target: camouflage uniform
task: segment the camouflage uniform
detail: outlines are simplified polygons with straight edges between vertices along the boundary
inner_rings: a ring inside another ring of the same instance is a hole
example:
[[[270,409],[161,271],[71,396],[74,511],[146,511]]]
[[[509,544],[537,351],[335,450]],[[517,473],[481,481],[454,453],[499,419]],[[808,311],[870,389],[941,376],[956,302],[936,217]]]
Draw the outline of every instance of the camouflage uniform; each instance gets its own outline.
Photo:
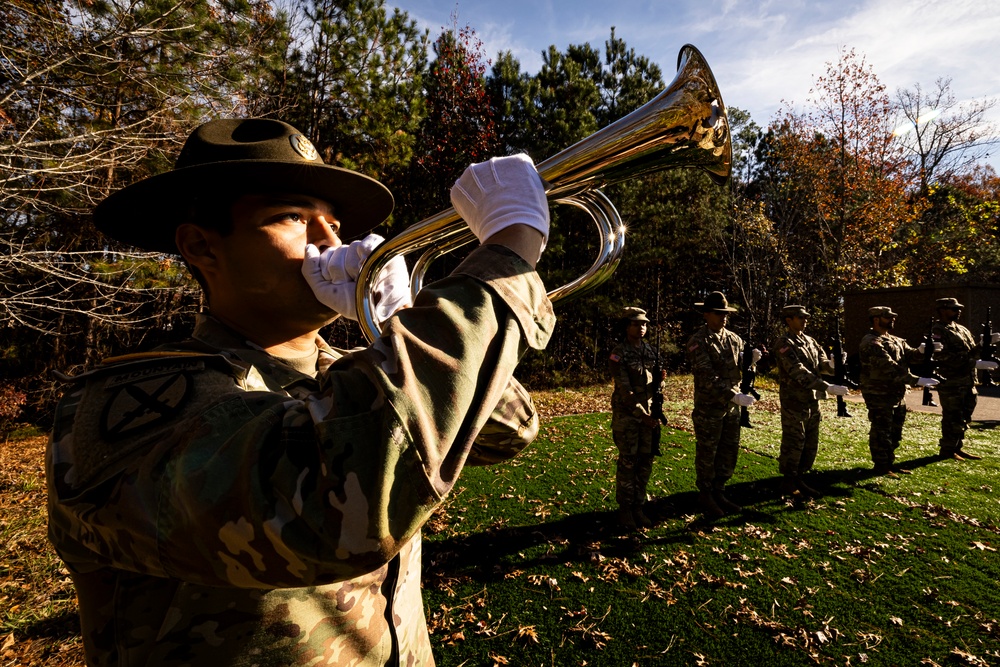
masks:
[[[773,348],[779,373],[779,393],[781,409],[782,437],[779,458],[779,473],[788,476],[802,475],[811,469],[817,455],[820,421],[819,399],[824,396],[827,383],[820,375],[826,370],[827,358],[821,346],[811,337],[803,333],[794,335],[789,332],[774,341]]]
[[[208,317],[201,318],[190,342],[115,362],[77,378],[59,406],[47,457],[50,538],[71,572],[79,597],[82,630],[88,665],[188,665],[199,667],[238,665],[432,665],[433,661],[420,594],[420,528],[451,489],[463,465],[497,461],[517,454],[537,433],[537,416],[529,397],[510,375],[525,349],[544,347],[555,321],[543,285],[530,267],[504,247],[487,245],[474,251],[452,276],[423,289],[413,307],[397,313],[371,348],[341,354],[317,339],[318,360],[302,362],[277,360]]]
[[[694,376],[694,406],[692,417],[696,440],[696,461],[697,487],[701,492],[721,491],[734,472],[738,456],[740,434],[740,407],[731,401],[738,394],[741,380],[740,357],[744,344],[738,335],[724,328],[715,334],[706,325],[697,330],[687,343],[687,357]]]
[[[661,391],[662,383],[652,375],[657,358],[655,349],[643,341],[637,348],[626,341],[618,344],[613,350],[609,358],[609,366],[614,382],[612,398],[612,435],[618,450],[616,472],[616,501],[622,507],[640,507],[646,502],[647,494],[646,490],[652,467],[652,462],[660,439],[660,427],[650,428],[642,423],[641,418],[651,416],[651,404],[654,393]]]
[[[934,354],[938,374],[944,379],[936,386],[942,410],[942,435],[939,443],[941,455],[947,456],[962,451],[965,434],[977,404],[976,375],[976,363],[980,355],[980,347],[969,330],[956,322],[946,323],[936,321],[932,328],[933,341],[941,343],[942,349]]]
[[[919,350],[910,346],[905,340],[887,333],[879,335],[873,329],[862,339],[859,349],[861,366],[860,387],[867,408],[870,422],[869,445],[873,463],[876,468],[888,468],[895,461],[895,451],[900,444],[906,412],[905,397],[908,385],[915,383],[918,378],[910,373],[908,363],[919,361],[921,357]]]

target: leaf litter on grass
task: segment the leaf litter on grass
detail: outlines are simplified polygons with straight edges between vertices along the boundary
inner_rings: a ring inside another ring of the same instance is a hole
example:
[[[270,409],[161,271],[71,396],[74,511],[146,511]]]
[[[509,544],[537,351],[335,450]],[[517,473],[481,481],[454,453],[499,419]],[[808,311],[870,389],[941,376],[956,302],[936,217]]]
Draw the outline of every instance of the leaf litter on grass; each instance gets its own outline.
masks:
[[[669,497],[654,498],[653,505],[663,508],[653,529],[628,538],[612,530],[614,450],[605,413],[548,419],[555,435],[550,442],[544,422],[539,442],[521,456],[531,459],[544,450],[546,484],[518,478],[515,466],[499,474],[522,504],[558,502],[574,508],[573,495],[589,497],[590,503],[533,525],[526,513],[512,506],[506,530],[535,533],[539,544],[504,555],[491,550],[490,562],[500,569],[516,569],[519,576],[560,577],[562,601],[578,600],[580,609],[608,600],[612,610],[602,625],[587,626],[608,634],[599,664],[630,664],[640,652],[648,658],[640,664],[686,664],[678,657],[662,657],[696,646],[707,664],[722,664],[729,653],[754,645],[763,663],[799,665],[802,661],[835,664],[916,664],[922,660],[955,662],[953,649],[986,659],[998,652],[997,604],[984,603],[988,577],[998,575],[996,563],[985,559],[999,539],[993,519],[979,519],[980,505],[962,503],[956,494],[940,493],[950,470],[925,463],[901,481],[871,478],[866,419],[830,419],[832,404],[825,405],[824,438],[817,467],[828,497],[805,503],[775,503],[776,457],[780,426],[776,412],[755,412],[756,428],[744,431],[744,451],[733,486],[750,498],[746,514],[707,525],[693,506],[692,439],[681,429],[674,429],[666,455],[656,460],[651,488],[669,488]],[[558,645],[558,664],[581,664],[587,660],[572,641],[574,635],[545,616],[535,616],[531,605],[521,605],[521,623],[532,625],[544,640]],[[924,415],[908,416],[911,439],[901,453],[917,462],[934,452],[940,422]],[[654,636],[626,619],[650,614],[669,619]],[[972,474],[979,494],[996,484],[997,467],[991,464]],[[935,610],[947,606],[922,592],[936,581],[936,594],[957,602],[967,612],[947,615]],[[556,534],[574,547],[549,549],[542,559],[538,547]],[[467,478],[463,496],[492,491]],[[467,514],[462,533],[475,536],[478,519]],[[740,636],[727,639],[718,633],[727,626]],[[540,662],[525,652],[517,660]],[[770,647],[752,638],[767,635]]]

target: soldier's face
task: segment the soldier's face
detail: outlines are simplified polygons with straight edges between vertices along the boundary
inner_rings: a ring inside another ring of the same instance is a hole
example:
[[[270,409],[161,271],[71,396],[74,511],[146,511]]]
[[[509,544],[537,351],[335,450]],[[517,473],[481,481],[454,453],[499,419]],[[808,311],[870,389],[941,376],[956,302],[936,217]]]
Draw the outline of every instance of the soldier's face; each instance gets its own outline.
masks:
[[[956,321],[960,318],[962,310],[954,308],[945,308],[940,310],[941,318],[944,322],[948,323]]]
[[[630,340],[637,341],[642,339],[647,334],[647,325],[645,322],[637,321],[630,321],[627,331],[627,335]]]
[[[896,318],[894,317],[880,316],[878,319],[880,327],[884,331],[890,332],[894,330]]]
[[[317,301],[301,273],[306,244],[311,243],[321,249],[342,245],[338,236],[339,224],[329,203],[313,197],[288,193],[244,195],[232,206],[233,232],[214,241],[214,248],[218,261],[215,284],[210,286],[213,312],[218,308],[220,298],[228,301],[228,306],[258,317],[283,318],[300,323],[321,326],[335,317],[331,310]]]
[[[714,332],[717,332],[724,328],[728,319],[728,312],[705,312],[704,317],[709,329]]]
[[[805,329],[808,319],[806,316],[796,315],[787,319],[789,329],[793,334],[801,333]]]

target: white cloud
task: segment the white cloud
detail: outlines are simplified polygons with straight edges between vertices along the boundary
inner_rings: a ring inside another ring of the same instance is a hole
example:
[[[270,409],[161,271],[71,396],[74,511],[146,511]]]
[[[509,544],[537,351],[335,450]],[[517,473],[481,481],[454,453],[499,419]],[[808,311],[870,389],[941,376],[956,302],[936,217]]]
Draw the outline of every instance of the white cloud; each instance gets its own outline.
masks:
[[[601,49],[613,26],[630,47],[660,65],[665,79],[672,78],[678,50],[684,43],[693,43],[707,56],[727,104],[748,110],[759,125],[766,125],[785,100],[799,108],[805,105],[815,77],[825,71],[826,63],[838,60],[841,48],[852,48],[863,55],[890,94],[919,82],[926,90],[939,78],[952,78],[952,89],[959,100],[1000,95],[1000,3],[993,0],[704,0],[547,0],[468,0],[457,3],[461,26],[467,23],[478,32],[491,59],[501,50],[510,50],[526,72],[535,73],[542,64],[541,52],[553,43],[560,49],[586,41]],[[414,16],[422,16],[434,35],[455,7],[430,0],[400,0],[396,3]]]

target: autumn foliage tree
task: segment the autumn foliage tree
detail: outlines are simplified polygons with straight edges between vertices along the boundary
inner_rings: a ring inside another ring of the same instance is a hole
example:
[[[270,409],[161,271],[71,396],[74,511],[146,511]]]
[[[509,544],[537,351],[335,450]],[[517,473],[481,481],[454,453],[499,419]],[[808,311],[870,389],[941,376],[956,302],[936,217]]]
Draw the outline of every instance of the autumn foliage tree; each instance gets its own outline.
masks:
[[[907,195],[907,164],[901,147],[893,136],[894,108],[888,95],[864,57],[848,49],[817,78],[807,112],[785,111],[769,128],[758,147],[758,169],[753,190],[760,198],[787,253],[788,297],[814,307],[833,307],[845,289],[893,285],[901,282],[895,237],[897,230],[914,219],[915,212]]]
[[[408,195],[411,212],[422,217],[447,207],[449,188],[468,165],[494,156],[499,145],[496,124],[485,86],[485,76],[488,63],[482,50],[482,43],[472,29],[467,26],[443,31],[433,46],[435,57],[428,70],[425,81],[426,114],[417,133],[417,145]]]

